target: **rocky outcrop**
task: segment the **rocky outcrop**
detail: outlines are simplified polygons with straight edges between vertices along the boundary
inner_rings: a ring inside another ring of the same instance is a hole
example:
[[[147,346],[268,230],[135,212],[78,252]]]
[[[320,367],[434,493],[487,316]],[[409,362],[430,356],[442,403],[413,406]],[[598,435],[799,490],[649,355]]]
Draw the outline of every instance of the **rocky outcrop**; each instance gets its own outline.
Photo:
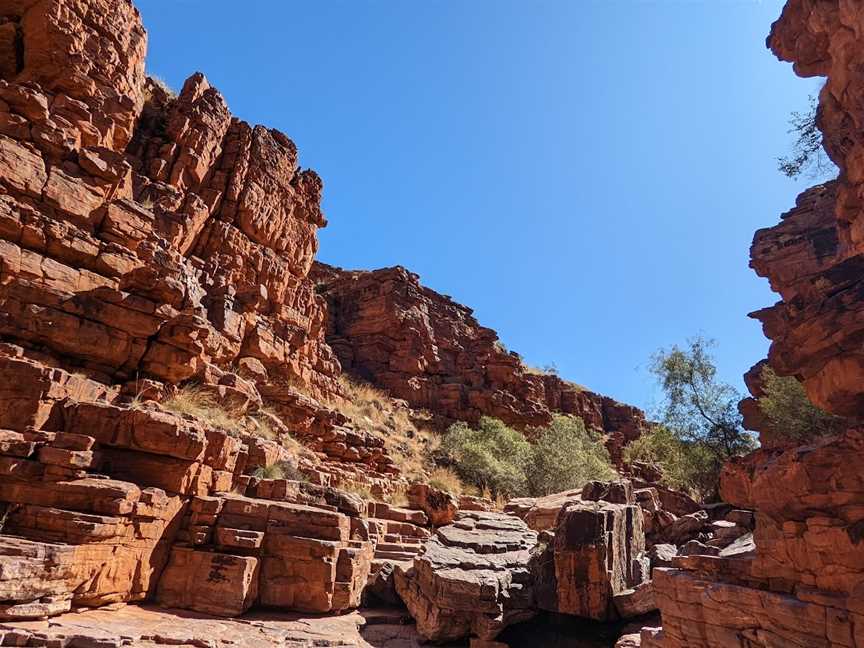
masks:
[[[0,475],[0,619],[42,618],[80,607],[149,600],[209,614],[238,615],[255,605],[316,612],[340,611],[357,606],[371,566],[374,540],[364,501],[328,485],[356,480],[380,486],[398,473],[379,435],[347,427],[347,420],[322,402],[340,397],[339,364],[325,340],[325,306],[308,275],[317,246],[316,230],[326,224],[320,209],[322,185],[315,172],[299,168],[296,146],[283,133],[233,119],[221,95],[199,73],[191,76],[177,96],[171,96],[144,75],[145,34],[137,11],[129,0],[46,0],[38,2],[0,2]],[[221,420],[167,411],[178,384],[191,382],[226,413],[252,421],[253,427],[238,429]],[[290,460],[302,464],[318,485],[260,479],[252,473]],[[308,445],[301,458],[267,436],[285,440],[292,436]]]
[[[772,29],[767,44],[780,59],[793,62],[796,74],[828,77],[819,97],[818,121],[826,152],[841,172],[837,180],[805,191],[779,225],[757,232],[751,251],[751,265],[759,275],[767,277],[782,299],[777,305],[754,313],[772,342],[768,361],[778,374],[798,376],[813,403],[835,414],[858,419],[862,410],[862,359],[859,342],[862,332],[860,285],[863,245],[861,212],[861,153],[864,143],[857,125],[863,112],[858,97],[860,85],[862,12],[854,3],[790,0]]]
[[[415,407],[427,409],[447,419],[475,422],[482,416],[490,416],[522,428],[548,424],[554,412],[580,416],[589,427],[609,435],[608,445],[615,460],[620,460],[620,449],[648,427],[643,412],[549,374],[528,372],[518,355],[504,349],[493,330],[480,325],[468,308],[420,284],[418,276],[399,266],[369,272],[347,271],[316,262],[312,273],[317,289],[328,302],[327,339],[346,371],[380,386]]]
[[[222,97],[199,73],[189,78],[178,97],[170,97],[144,77],[145,34],[137,12],[129,1],[58,0],[35,3],[5,3],[3,10],[5,25],[14,25],[21,59],[0,79],[0,153],[2,276],[0,334],[27,347],[50,351],[65,365],[114,382],[147,376],[172,383],[189,379],[216,383],[243,360],[260,368],[256,381],[266,384],[299,385],[316,397],[337,393],[338,363],[324,341],[324,305],[307,276],[316,247],[315,230],[326,223],[320,211],[321,182],[313,172],[299,169],[295,145],[281,133],[233,119]]]
[[[474,635],[483,640],[492,640],[508,625],[530,619],[535,613],[532,577],[529,561],[538,536],[518,519],[500,513],[465,512],[460,514],[452,525],[442,527],[425,544],[423,553],[416,558],[410,568],[399,568],[396,572],[396,589],[417,624],[417,631],[426,639],[438,641],[454,640]]]
[[[824,439],[813,445],[783,450],[763,450],[726,467],[721,488],[725,500],[756,509],[756,525],[751,544],[745,537],[715,556],[695,555],[673,558],[671,568],[654,569],[654,585],[663,621],[663,630],[643,633],[643,646],[712,648],[733,645],[763,646],[786,645],[817,646],[864,646],[864,610],[861,605],[864,583],[864,543],[860,532],[862,480],[859,467],[864,456],[864,437],[860,430],[851,430],[840,437]]]
[[[655,591],[662,614],[662,629],[643,629],[642,647],[718,648],[728,646],[864,646],[864,482],[860,471],[864,461],[864,435],[854,424],[843,433],[817,439],[797,447],[760,417],[754,399],[741,403],[748,427],[759,430],[763,448],[724,467],[720,492],[727,503],[755,511],[755,530],[719,552],[703,547],[671,559],[671,566],[653,570]],[[774,306],[755,313],[772,343],[767,363],[779,374],[798,377],[812,402],[832,413],[860,421],[864,399],[861,346],[862,278],[862,136],[856,125],[864,116],[860,96],[864,81],[861,62],[864,51],[864,9],[854,2],[788,0],[767,41],[778,58],[792,62],[799,76],[827,76],[820,98],[817,122],[828,154],[840,169],[838,180],[806,190],[778,225],[757,232],[751,251],[751,265],[783,299]],[[755,398],[761,396],[761,362],[747,374],[748,387]],[[727,513],[727,523],[747,523],[747,512]]]
[[[548,611],[601,621],[639,615],[656,609],[650,591],[649,561],[645,552],[645,539],[642,509],[636,505],[630,481],[610,482],[593,482],[586,485],[580,494],[564,493],[542,499],[524,513],[525,519],[548,529],[540,534],[540,542],[533,567],[535,574],[535,591],[539,607]],[[549,510],[558,505],[553,526],[548,526]]]

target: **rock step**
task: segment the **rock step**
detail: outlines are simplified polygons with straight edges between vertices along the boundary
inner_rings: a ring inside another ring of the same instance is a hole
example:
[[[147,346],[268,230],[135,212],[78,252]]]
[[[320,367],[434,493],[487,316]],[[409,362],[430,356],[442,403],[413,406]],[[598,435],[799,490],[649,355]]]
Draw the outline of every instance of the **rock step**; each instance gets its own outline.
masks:
[[[415,554],[420,551],[420,545],[404,545],[396,543],[388,543],[380,543],[376,546],[375,551],[376,555],[381,552],[398,552]]]
[[[397,551],[376,551],[374,554],[374,560],[399,561],[409,561],[413,560],[417,553],[412,553]]]

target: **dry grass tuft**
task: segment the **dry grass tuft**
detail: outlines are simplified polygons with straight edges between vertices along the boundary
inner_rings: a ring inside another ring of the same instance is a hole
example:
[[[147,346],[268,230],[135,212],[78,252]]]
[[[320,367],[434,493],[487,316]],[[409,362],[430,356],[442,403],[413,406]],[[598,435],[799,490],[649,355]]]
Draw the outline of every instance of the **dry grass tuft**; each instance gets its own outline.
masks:
[[[400,507],[409,507],[409,500],[404,490],[397,490],[384,497],[385,502],[393,506]]]
[[[255,469],[251,476],[260,479],[286,479],[296,481],[306,481],[306,477],[295,464],[287,461],[282,461],[268,466],[261,466]]]
[[[179,389],[171,396],[160,404],[163,408],[176,414],[192,416],[204,422],[212,427],[220,429],[233,436],[237,436],[247,431],[244,421],[244,415],[236,411],[230,411],[221,406],[210,394],[197,385],[187,385]]]
[[[431,472],[428,482],[432,487],[448,492],[454,495],[459,496],[465,493],[466,488],[456,472],[449,468],[441,467],[437,467]]]
[[[373,500],[375,499],[370,489],[367,485],[354,482],[345,482],[338,486],[339,489],[359,496],[365,500]]]
[[[151,82],[154,86],[162,90],[167,95],[169,99],[175,99],[178,95],[177,91],[170,87],[166,81],[160,77],[155,75],[148,75]]]
[[[407,408],[402,403],[396,401],[383,391],[369,384],[350,379],[343,375],[340,379],[347,395],[346,399],[330,404],[348,418],[356,428],[378,432],[383,436],[388,454],[393,458],[403,475],[411,480],[424,481],[427,473],[433,466],[430,456],[440,443],[440,436],[430,427],[422,425],[423,421],[431,419],[430,415],[422,415]]]

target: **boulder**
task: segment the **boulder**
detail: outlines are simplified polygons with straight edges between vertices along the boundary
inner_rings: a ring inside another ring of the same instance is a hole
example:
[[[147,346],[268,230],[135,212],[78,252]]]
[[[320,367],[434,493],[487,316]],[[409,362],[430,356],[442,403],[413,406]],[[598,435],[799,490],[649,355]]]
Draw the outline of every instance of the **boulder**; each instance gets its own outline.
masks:
[[[633,505],[598,502],[571,503],[561,510],[550,548],[554,565],[554,596],[541,601],[541,606],[550,611],[603,621],[616,618],[618,614],[614,605],[614,596],[640,585],[648,579],[649,563],[645,551],[641,509]]]
[[[412,484],[407,493],[409,504],[412,508],[425,512],[428,517],[428,521],[434,526],[443,526],[452,523],[458,510],[458,500],[451,494],[426,484]]]
[[[528,563],[538,535],[521,521],[505,514],[486,512],[460,512],[451,525],[439,528],[425,544],[425,551],[415,558],[410,568],[397,567],[395,574],[397,591],[417,624],[417,630],[424,638],[434,641],[451,641],[471,636],[485,640],[492,640],[508,625],[530,619],[535,614],[532,578]]]

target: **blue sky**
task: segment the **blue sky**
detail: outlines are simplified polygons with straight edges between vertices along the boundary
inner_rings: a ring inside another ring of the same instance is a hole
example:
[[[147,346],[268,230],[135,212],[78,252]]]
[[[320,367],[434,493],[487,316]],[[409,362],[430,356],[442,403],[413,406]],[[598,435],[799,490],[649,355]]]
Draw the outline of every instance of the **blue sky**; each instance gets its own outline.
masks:
[[[192,71],[203,71],[241,118],[281,129],[298,144],[302,166],[316,169],[325,181],[325,210],[331,225],[321,232],[320,260],[345,267],[368,269],[401,264],[416,272],[427,285],[474,308],[480,322],[497,330],[503,342],[537,367],[554,363],[562,376],[634,404],[651,407],[658,394],[646,367],[651,352],[698,334],[716,339],[721,377],[742,388],[741,374],[768,351],[760,326],[745,315],[777,299],[747,265],[754,230],[775,223],[809,181],[792,182],[777,171],[775,158],[789,152],[788,115],[805,107],[817,81],[798,79],[766,50],[763,42],[782,1],[491,0],[410,2],[405,0],[248,1],[241,8],[224,0],[136,0],[150,34],[149,70],[177,89]]]

